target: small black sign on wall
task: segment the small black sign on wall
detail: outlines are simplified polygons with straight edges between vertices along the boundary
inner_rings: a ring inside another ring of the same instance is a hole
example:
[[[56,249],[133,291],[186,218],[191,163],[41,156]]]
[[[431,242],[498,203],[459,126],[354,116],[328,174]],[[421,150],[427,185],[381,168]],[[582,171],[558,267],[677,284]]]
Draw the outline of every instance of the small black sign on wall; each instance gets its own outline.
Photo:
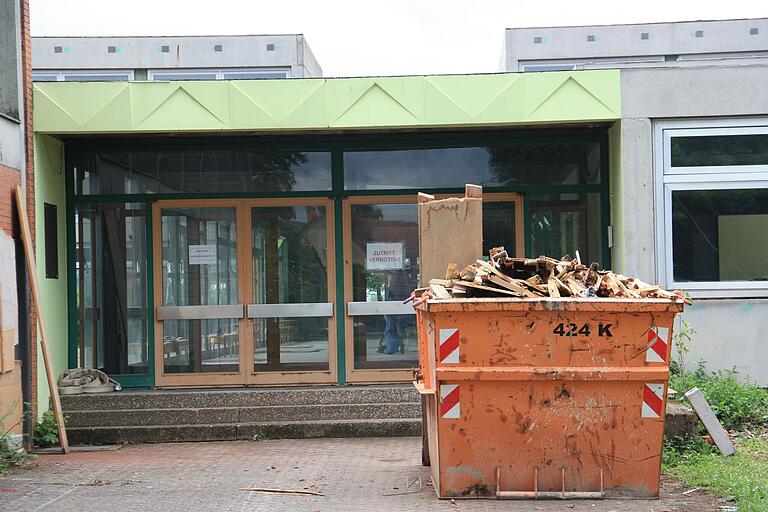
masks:
[[[45,247],[45,266],[46,278],[59,278],[58,257],[58,245],[57,222],[57,206],[52,204],[44,203],[44,225]]]

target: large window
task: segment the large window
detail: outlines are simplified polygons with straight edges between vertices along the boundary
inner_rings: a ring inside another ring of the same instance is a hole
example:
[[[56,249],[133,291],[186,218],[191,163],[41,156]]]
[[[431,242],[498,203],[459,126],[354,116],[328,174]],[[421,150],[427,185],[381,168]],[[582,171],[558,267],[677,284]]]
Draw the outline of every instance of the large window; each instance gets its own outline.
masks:
[[[522,141],[489,146],[373,151],[358,151],[344,152],[345,189],[350,190],[380,190],[410,188],[420,188],[463,187],[467,182],[487,187],[504,186],[599,184],[601,179],[600,170],[600,144],[596,142],[536,141]]]
[[[656,130],[659,174],[657,197],[665,213],[658,218],[659,267],[666,286],[690,290],[695,297],[768,296],[768,273],[764,256],[768,251],[768,120],[705,122],[700,121],[659,123]]]
[[[244,80],[267,79],[279,79],[290,78],[290,68],[229,68],[227,69],[175,69],[149,70],[148,75],[150,80],[159,81],[194,80]]]
[[[115,152],[92,152],[76,153],[74,159],[75,194],[80,195],[174,193],[205,193],[327,191],[331,189],[331,153],[288,151],[227,150],[179,150],[142,152],[137,151]]]
[[[131,70],[68,70],[64,71],[56,70],[37,70],[32,73],[32,80],[36,82],[75,81],[95,82],[114,81],[130,81],[134,79],[134,72]]]

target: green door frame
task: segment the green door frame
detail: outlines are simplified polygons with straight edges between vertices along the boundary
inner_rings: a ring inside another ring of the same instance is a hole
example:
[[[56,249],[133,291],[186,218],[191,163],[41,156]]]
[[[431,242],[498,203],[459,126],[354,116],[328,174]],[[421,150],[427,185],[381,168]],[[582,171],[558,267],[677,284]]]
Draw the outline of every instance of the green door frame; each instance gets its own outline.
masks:
[[[415,195],[416,189],[344,190],[344,152],[352,150],[414,149],[479,146],[529,141],[596,142],[601,144],[600,183],[572,185],[529,185],[486,187],[487,193],[512,192],[525,196],[532,193],[600,193],[602,260],[607,269],[611,263],[606,230],[610,223],[609,156],[608,126],[572,130],[500,131],[478,131],[447,133],[356,135],[269,137],[230,139],[190,138],[172,142],[149,139],[115,139],[111,140],[77,139],[65,142],[65,164],[68,277],[68,362],[71,369],[79,366],[78,349],[77,308],[73,307],[78,301],[76,286],[75,209],[80,204],[119,203],[143,203],[147,206],[146,225],[147,248],[148,372],[140,375],[111,375],[126,388],[150,388],[154,386],[155,365],[154,358],[154,309],[152,244],[153,230],[151,201],[164,199],[192,199],[330,197],[334,199],[334,220],[336,260],[336,305],[341,309],[345,303],[344,291],[343,240],[344,227],[342,223],[343,199],[350,196]],[[72,152],[77,151],[134,151],[226,149],[260,149],[331,152],[331,191],[297,192],[222,193],[207,194],[191,193],[75,195]],[[337,314],[337,353],[338,385],[346,384],[345,335],[344,314]],[[433,194],[463,194],[463,187],[446,188],[421,188],[417,191]],[[531,220],[529,201],[524,201],[524,226],[530,226]],[[525,234],[525,254],[532,257],[531,237]]]

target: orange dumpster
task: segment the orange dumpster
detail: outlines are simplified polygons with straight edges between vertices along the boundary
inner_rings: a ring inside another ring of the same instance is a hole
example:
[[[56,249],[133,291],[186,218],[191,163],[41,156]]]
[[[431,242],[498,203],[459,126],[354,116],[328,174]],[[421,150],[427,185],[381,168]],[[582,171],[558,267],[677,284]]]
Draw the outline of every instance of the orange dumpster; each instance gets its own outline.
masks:
[[[600,498],[605,496],[658,497],[672,329],[675,314],[683,309],[683,302],[657,299],[476,299],[431,299],[417,306],[420,366],[414,383],[424,399],[425,432],[435,489],[439,498]]]

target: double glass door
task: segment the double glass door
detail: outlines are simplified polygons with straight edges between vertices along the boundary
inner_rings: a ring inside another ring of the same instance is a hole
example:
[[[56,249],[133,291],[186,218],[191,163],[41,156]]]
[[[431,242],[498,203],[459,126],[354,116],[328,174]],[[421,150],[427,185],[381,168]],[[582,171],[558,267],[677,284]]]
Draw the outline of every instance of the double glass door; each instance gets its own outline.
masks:
[[[155,204],[153,210],[154,232],[155,340],[156,382],[158,386],[192,386],[335,382],[335,319],[332,301],[335,291],[332,216],[332,201],[324,199],[282,199],[278,201],[162,201]]]

